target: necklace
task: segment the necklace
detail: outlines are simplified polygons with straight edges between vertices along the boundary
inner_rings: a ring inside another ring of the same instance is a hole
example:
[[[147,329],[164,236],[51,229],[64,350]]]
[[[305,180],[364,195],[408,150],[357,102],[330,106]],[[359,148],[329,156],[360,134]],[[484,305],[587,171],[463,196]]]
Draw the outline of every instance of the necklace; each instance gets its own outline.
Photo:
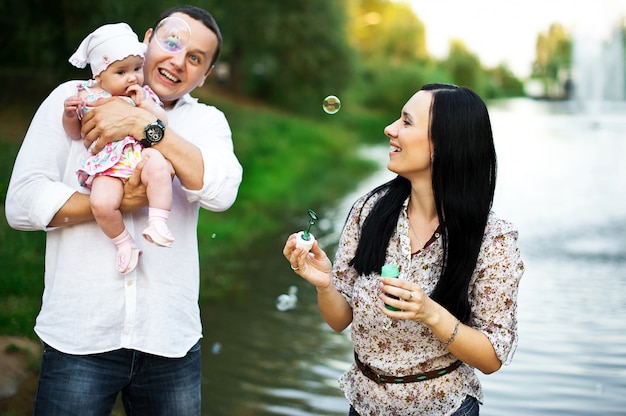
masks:
[[[417,245],[420,250],[423,248],[423,244],[422,244],[420,239],[417,235],[411,223],[410,218],[409,220],[409,228],[411,232],[415,238],[417,242]]]

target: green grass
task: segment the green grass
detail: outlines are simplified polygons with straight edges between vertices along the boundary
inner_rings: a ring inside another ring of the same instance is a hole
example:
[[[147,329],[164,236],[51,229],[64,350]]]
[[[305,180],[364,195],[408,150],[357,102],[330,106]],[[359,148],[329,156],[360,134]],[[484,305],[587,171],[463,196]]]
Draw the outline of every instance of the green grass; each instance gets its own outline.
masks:
[[[22,335],[34,338],[33,326],[35,317],[39,309],[42,291],[44,243],[45,237],[44,232],[22,232],[9,228],[4,211],[4,202],[10,174],[18,149],[18,144],[11,142],[5,142],[0,136],[0,193],[3,203],[0,209],[0,263],[3,267],[0,276],[0,334]]]
[[[382,131],[385,124],[380,117],[361,110],[343,107],[336,115],[330,116],[322,112],[320,98],[320,114],[305,118],[255,104],[244,103],[217,95],[207,88],[193,94],[223,110],[231,126],[236,153],[244,169],[243,181],[235,204],[227,212],[217,213],[201,210],[198,229],[203,288],[211,287],[210,293],[203,289],[202,298],[227,296],[245,286],[247,282],[233,278],[241,265],[239,253],[261,242],[263,238],[279,236],[301,224],[308,208],[312,208],[321,213],[357,185],[359,181],[374,169],[373,163],[358,158],[357,151],[360,145],[375,140],[385,140]],[[0,126],[10,124],[11,130],[0,129],[0,196],[3,202],[0,223],[0,260],[3,270],[0,276],[0,334],[34,337],[32,329],[40,305],[43,286],[45,232],[26,232],[9,229],[4,213],[4,202],[10,174],[17,151],[33,112],[31,103],[21,111],[12,108],[10,115],[0,111]]]

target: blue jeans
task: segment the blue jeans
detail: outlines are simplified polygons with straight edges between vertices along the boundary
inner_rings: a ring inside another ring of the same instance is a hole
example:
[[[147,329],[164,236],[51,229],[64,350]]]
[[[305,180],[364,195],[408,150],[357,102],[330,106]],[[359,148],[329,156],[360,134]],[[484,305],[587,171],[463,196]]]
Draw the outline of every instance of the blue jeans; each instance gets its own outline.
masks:
[[[468,395],[460,407],[450,416],[479,416],[479,404],[477,399]],[[360,416],[352,406],[350,406],[349,415],[347,416]]]
[[[37,416],[109,416],[115,404],[118,393],[122,393],[122,402],[128,416],[193,416],[201,414],[201,357],[200,340],[184,357],[175,359],[161,357],[137,351],[124,349],[104,353],[88,355],[73,355],[62,353],[45,344],[43,354],[33,414]]]

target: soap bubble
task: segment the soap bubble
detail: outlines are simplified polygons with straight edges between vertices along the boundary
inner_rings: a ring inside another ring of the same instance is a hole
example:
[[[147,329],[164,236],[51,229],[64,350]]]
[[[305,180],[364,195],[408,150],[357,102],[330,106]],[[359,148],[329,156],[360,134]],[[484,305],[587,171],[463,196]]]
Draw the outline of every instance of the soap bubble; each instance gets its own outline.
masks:
[[[157,27],[155,36],[160,47],[168,53],[177,53],[185,49],[189,42],[191,35],[191,30],[188,24],[182,18],[171,16],[162,20]]]
[[[341,106],[341,102],[338,97],[337,97],[333,95],[329,95],[324,99],[323,104],[323,110],[328,114],[334,114],[338,112]]]

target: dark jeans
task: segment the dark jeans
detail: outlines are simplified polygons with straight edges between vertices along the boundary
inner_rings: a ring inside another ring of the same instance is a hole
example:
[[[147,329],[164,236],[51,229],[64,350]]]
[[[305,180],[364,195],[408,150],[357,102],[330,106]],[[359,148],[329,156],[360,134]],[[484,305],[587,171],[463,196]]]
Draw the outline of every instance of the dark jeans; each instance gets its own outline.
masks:
[[[132,350],[123,349],[99,354],[83,355],[71,355],[60,352],[45,344],[43,354],[34,408],[34,416],[109,416],[115,404],[118,393],[122,392],[122,401],[127,415],[131,416],[201,415],[201,350],[199,341],[184,357],[175,359],[161,357]]]
[[[479,416],[479,404],[476,398],[469,396],[468,395],[462,404],[451,416]],[[360,416],[352,406],[350,406],[350,410],[348,416]]]

